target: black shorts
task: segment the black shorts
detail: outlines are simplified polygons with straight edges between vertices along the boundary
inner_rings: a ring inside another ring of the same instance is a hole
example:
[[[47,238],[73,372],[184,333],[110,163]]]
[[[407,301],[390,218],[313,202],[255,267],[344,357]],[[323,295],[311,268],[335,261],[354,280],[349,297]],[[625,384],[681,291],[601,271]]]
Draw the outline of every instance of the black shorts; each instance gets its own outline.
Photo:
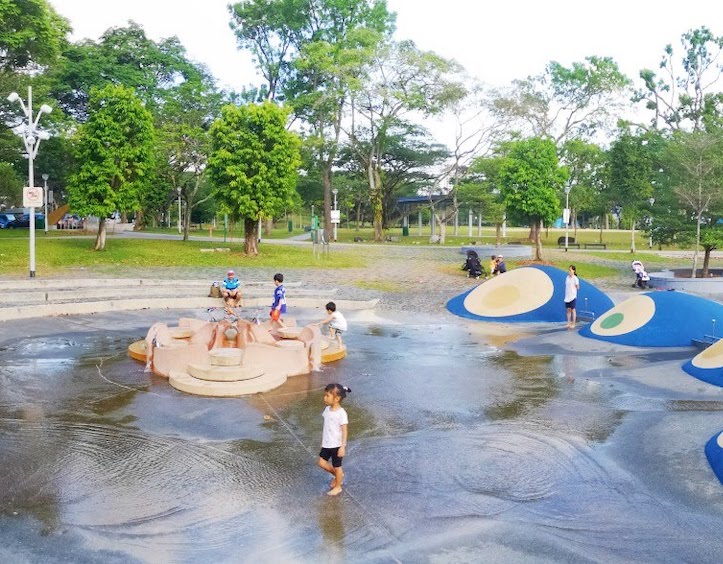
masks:
[[[330,459],[333,467],[337,468],[342,466],[342,457],[338,457],[338,452],[340,447],[332,448],[323,448],[322,446],[319,456],[324,460],[329,461]]]
[[[574,299],[569,302],[565,302],[565,305],[567,309],[575,309],[576,307],[576,299]]]

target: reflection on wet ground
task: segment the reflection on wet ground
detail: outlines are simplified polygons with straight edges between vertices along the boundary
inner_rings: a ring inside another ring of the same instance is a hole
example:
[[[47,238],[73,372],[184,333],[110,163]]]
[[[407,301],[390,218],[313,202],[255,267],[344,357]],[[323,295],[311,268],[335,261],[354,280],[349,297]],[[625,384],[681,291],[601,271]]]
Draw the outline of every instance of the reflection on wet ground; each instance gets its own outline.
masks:
[[[605,348],[568,332],[525,328],[527,338],[512,344],[477,324],[446,317],[436,320],[365,321],[350,314],[349,356],[321,372],[293,378],[272,393],[237,399],[211,399],[183,395],[127,357],[125,348],[159,318],[158,312],[44,320],[41,330],[27,322],[5,323],[0,345],[0,561],[130,562],[135,561],[419,562],[500,561],[718,561],[723,551],[723,489],[704,459],[703,443],[723,426],[723,392],[683,374],[679,360],[686,352]],[[351,420],[346,489],[337,499],[326,497],[327,476],[314,466],[321,434],[322,386],[338,380],[354,389],[345,404]]]

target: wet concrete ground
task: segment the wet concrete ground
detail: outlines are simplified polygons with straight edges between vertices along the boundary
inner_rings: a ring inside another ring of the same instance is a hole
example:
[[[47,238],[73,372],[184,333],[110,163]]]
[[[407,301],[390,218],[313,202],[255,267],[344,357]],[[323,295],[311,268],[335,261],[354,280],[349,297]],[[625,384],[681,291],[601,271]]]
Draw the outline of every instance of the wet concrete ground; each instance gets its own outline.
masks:
[[[719,562],[723,549],[723,490],[702,453],[705,441],[723,428],[723,390],[692,379],[678,368],[691,350],[641,350],[590,341],[559,328],[485,325],[444,315],[433,317],[398,313],[384,319],[368,312],[349,312],[348,357],[318,373],[293,378],[272,393],[240,399],[210,399],[183,395],[127,357],[127,344],[142,337],[153,320],[172,322],[185,313],[155,311],[3,323],[0,343],[0,562],[187,562],[210,561],[337,562],[579,562]],[[337,498],[327,498],[328,476],[315,466],[321,435],[322,388],[337,380],[354,390],[344,403],[351,419],[345,492]]]

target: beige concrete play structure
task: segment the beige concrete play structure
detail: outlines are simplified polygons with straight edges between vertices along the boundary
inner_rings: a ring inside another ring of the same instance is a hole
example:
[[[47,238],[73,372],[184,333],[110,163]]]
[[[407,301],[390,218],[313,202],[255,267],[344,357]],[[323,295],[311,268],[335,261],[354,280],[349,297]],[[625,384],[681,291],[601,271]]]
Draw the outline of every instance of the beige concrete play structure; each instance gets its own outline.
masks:
[[[145,339],[130,344],[129,355],[133,358],[146,363],[147,370],[157,375],[168,378],[171,385],[180,391],[197,395],[219,397],[231,397],[269,391],[283,384],[288,377],[307,374],[319,368],[321,364],[338,360],[346,356],[346,348],[322,336],[317,325],[297,327],[293,318],[284,318],[284,326],[271,320],[258,323],[241,319],[230,321],[209,322],[191,318],[180,318],[177,328],[156,322],[149,330]]]

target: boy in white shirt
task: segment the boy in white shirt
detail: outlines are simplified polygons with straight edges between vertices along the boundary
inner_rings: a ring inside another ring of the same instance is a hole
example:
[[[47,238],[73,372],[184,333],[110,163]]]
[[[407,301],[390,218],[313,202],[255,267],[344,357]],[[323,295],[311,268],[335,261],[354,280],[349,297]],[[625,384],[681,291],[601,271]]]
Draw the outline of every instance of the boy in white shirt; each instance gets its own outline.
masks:
[[[325,324],[329,325],[330,338],[334,339],[335,338],[340,349],[342,345],[342,333],[347,330],[348,326],[345,317],[340,312],[336,310],[336,306],[334,302],[328,302],[325,307],[328,315],[325,319],[316,324],[320,326]]]

